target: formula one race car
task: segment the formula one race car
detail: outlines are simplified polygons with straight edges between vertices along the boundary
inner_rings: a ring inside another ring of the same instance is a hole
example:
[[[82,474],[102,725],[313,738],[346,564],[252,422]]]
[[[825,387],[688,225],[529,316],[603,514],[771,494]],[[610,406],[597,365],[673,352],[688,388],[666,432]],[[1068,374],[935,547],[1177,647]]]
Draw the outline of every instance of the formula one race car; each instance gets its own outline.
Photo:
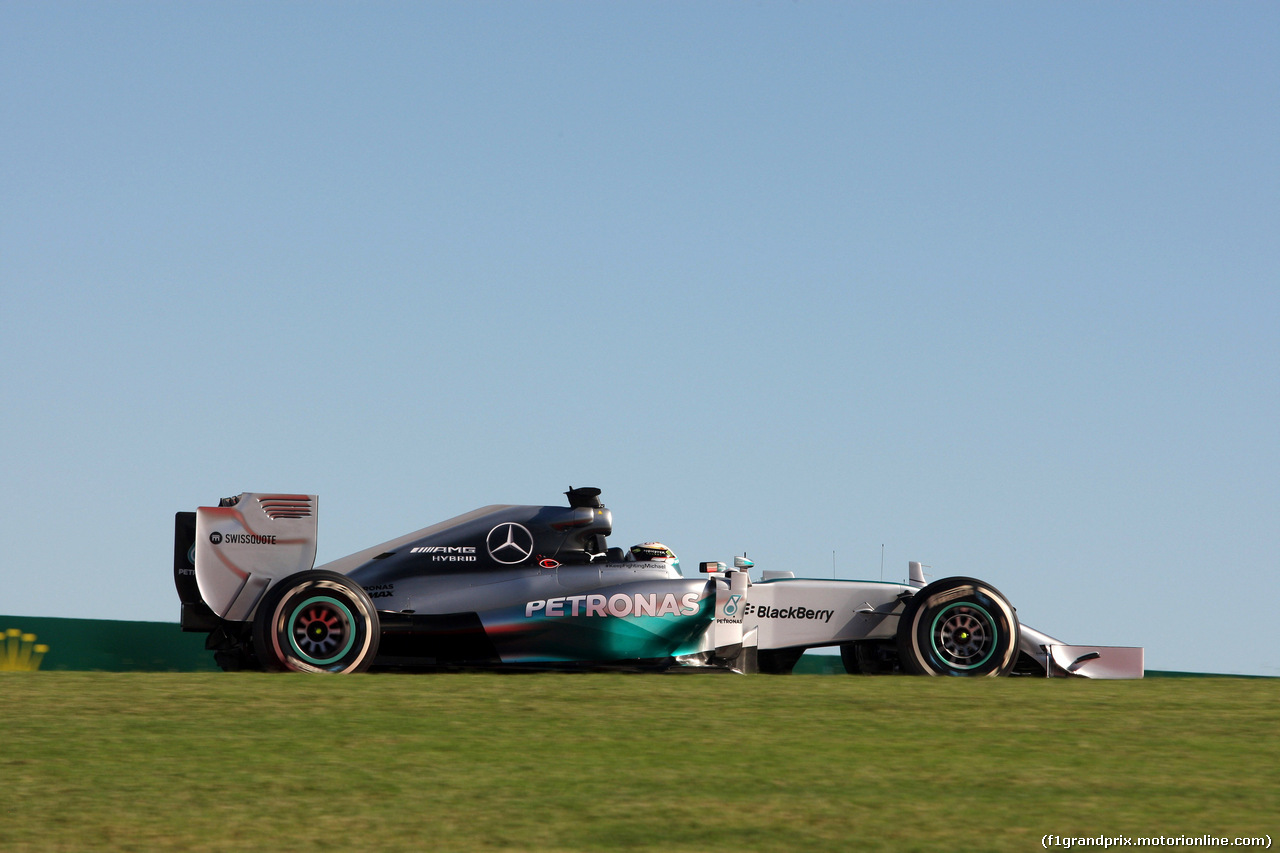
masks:
[[[221,668],[329,672],[444,670],[467,668],[709,669],[786,674],[809,648],[838,646],[848,672],[967,676],[1070,675],[1098,678],[1141,678],[1143,649],[1068,645],[1019,623],[1014,609],[998,589],[978,579],[953,577],[926,584],[918,563],[911,563],[909,583],[796,578],[790,571],[767,571],[753,583],[750,560],[702,563],[700,575],[685,578],[676,555],[657,542],[625,550],[607,546],[613,518],[594,487],[568,490],[568,506],[490,505],[315,568],[318,498],[314,495],[247,493],[176,516],[174,577],[182,604],[182,630],[209,634],[207,644]]]

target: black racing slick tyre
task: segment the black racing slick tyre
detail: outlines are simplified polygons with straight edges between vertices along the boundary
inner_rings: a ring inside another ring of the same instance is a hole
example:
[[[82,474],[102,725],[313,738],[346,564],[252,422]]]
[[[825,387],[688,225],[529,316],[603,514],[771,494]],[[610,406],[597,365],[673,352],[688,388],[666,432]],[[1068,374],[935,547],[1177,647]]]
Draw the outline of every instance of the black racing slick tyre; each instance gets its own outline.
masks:
[[[861,662],[859,658],[857,643],[845,643],[840,646],[840,653],[843,665],[846,673],[852,675],[862,674]]]
[[[1014,608],[998,590],[982,581],[965,577],[954,577],[940,580],[926,586],[908,601],[900,619],[897,636],[900,666],[904,672],[917,675],[984,677],[1009,675],[1016,663],[1019,649],[1020,628]]]
[[[759,650],[757,654],[757,671],[764,674],[786,675],[791,673],[805,651],[802,647],[797,649]]]
[[[268,669],[316,673],[347,673],[367,671],[377,655],[380,636],[379,618],[371,599],[361,586],[341,574],[324,571],[306,571],[276,582],[258,608],[253,627],[253,642],[256,656]]]
[[[846,673],[853,675],[877,675],[890,674],[894,672],[893,660],[895,656],[892,646],[893,641],[889,641],[889,649],[882,648],[883,643],[876,641],[859,641],[840,644],[840,654]]]

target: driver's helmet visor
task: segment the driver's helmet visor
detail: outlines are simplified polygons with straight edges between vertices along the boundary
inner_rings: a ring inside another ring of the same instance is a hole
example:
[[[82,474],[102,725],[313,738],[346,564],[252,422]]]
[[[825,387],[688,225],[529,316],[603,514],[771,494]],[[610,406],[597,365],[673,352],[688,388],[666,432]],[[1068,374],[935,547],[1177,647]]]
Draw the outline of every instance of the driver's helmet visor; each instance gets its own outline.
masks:
[[[661,561],[667,563],[668,567],[678,576],[683,576],[678,558],[673,551],[661,543],[651,542],[638,545],[631,547],[631,554],[636,561]]]

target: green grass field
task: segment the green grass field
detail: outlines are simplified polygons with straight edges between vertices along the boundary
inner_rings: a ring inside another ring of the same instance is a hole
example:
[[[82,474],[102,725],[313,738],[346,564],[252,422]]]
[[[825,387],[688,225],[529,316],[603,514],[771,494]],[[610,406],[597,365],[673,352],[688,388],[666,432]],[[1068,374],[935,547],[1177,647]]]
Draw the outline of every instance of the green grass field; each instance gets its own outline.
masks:
[[[249,674],[136,674],[52,672],[0,674],[3,715],[0,755],[7,814],[0,818],[0,850],[845,850],[1040,850],[1042,836],[1276,835],[1280,800],[1280,680],[1207,679],[1125,682],[695,675],[478,675],[320,677]]]

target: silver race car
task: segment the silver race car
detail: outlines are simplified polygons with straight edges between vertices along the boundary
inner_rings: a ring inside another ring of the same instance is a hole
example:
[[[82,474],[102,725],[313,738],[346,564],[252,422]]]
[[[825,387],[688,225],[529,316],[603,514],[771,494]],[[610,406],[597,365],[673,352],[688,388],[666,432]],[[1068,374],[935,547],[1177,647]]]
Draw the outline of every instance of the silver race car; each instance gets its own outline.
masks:
[[[315,568],[318,504],[316,495],[246,493],[176,516],[174,568],[184,631],[208,633],[207,645],[222,668],[338,672],[377,670],[425,671],[469,668],[708,669],[787,674],[808,648],[838,647],[847,672],[967,676],[1025,675],[1139,679],[1143,674],[1142,648],[1067,645],[1019,622],[1015,609],[993,585],[973,578],[953,577],[926,583],[919,563],[911,563],[908,583],[797,578],[789,571],[765,571],[753,581],[749,559],[701,563],[697,574],[686,578],[675,554],[657,541],[625,549],[607,546],[613,519],[596,488],[566,491],[568,506],[493,505],[481,508]]]

